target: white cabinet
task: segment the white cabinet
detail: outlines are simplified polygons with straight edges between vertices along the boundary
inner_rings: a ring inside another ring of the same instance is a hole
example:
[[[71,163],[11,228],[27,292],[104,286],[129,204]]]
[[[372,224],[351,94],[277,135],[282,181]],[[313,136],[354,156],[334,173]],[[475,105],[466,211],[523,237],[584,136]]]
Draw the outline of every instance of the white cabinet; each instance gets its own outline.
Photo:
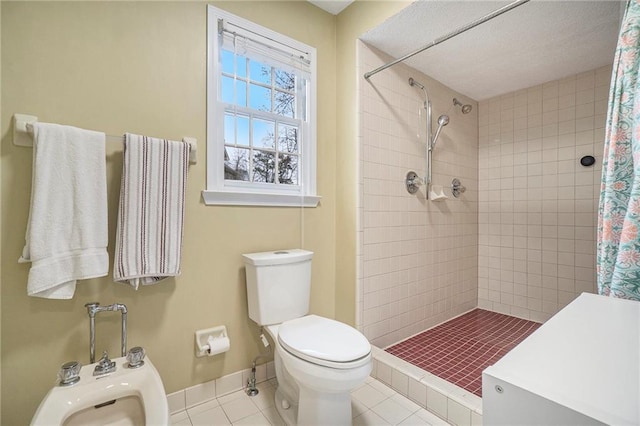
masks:
[[[640,302],[612,298],[584,293],[552,318],[495,364],[483,371],[483,422],[484,426],[505,425],[631,425],[640,425]]]

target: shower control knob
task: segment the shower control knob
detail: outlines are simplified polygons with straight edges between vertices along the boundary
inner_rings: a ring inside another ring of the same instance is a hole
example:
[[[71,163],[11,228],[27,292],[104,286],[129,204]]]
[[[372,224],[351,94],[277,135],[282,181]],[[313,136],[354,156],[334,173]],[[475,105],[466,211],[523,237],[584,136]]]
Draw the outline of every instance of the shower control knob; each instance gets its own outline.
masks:
[[[66,363],[62,365],[58,373],[59,386],[68,386],[72,385],[76,383],[80,380],[79,374],[82,366],[79,362],[75,361],[71,361]]]
[[[130,349],[126,357],[128,362],[128,368],[137,368],[144,365],[145,350],[141,347],[137,346]]]

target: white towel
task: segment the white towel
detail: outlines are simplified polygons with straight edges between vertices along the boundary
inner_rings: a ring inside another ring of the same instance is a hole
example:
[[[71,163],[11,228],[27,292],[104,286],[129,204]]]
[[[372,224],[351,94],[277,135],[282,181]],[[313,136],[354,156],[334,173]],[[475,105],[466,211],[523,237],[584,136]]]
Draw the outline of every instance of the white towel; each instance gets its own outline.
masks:
[[[137,290],[140,283],[146,285],[153,284],[167,277],[179,275],[182,245],[185,191],[189,164],[189,144],[131,134],[126,134],[124,150],[123,169],[120,196],[114,265],[114,281],[119,282],[127,282]]]
[[[77,280],[108,275],[108,263],[107,244],[108,240],[105,141],[104,133],[80,129],[75,127],[44,123],[34,123],[33,165],[31,203],[26,235],[26,243],[19,262],[31,262],[27,288],[28,295],[53,299],[69,299],[73,297]]]

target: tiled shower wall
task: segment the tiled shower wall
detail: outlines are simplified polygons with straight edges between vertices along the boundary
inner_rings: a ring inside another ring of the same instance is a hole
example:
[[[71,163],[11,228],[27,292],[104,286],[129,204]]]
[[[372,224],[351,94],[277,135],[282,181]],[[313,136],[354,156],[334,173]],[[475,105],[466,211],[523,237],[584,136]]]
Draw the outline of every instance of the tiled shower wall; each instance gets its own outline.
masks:
[[[359,78],[359,161],[358,234],[357,257],[358,263],[357,326],[377,346],[384,347],[408,337],[475,307],[477,303],[478,214],[478,138],[477,103],[467,100],[474,107],[472,112],[466,115],[453,106],[452,98],[465,98],[436,81],[404,65],[397,65],[366,80]],[[426,85],[433,107],[434,133],[439,115],[445,113],[450,116],[450,124],[443,129],[433,155],[433,183],[444,186],[449,199],[438,202],[425,200],[424,187],[414,196],[405,190],[404,177],[412,169],[421,176],[425,175],[425,131],[424,96],[421,90],[408,84],[409,76]],[[358,52],[358,71],[360,75],[392,59],[360,42]],[[452,198],[449,188],[454,177],[458,177],[467,190],[459,199]]]
[[[582,292],[595,292],[595,255],[597,214],[608,91],[612,67],[604,67],[480,102],[479,107],[479,307],[537,321],[545,321]],[[579,160],[586,155],[595,156],[596,166],[582,167]]]

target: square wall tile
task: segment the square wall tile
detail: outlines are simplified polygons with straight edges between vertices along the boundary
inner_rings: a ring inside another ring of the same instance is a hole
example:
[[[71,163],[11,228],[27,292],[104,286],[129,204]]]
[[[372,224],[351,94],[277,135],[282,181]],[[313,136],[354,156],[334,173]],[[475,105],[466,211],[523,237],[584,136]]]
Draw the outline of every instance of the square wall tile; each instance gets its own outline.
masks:
[[[432,412],[444,419],[447,419],[448,407],[448,398],[437,390],[427,385],[427,409]]]
[[[227,375],[215,380],[215,386],[216,396],[223,396],[239,390],[243,389],[244,385],[243,380],[243,375],[242,370],[238,372]]]
[[[423,408],[426,408],[427,390],[426,385],[417,380],[412,378],[408,378],[408,392],[407,397],[415,402]]]
[[[612,67],[604,67],[517,92],[526,94],[526,108],[512,114],[503,114],[491,108],[492,102],[499,102],[504,96],[479,103],[480,116],[488,115],[487,121],[501,128],[526,129],[526,133],[516,134],[513,142],[506,142],[513,149],[502,149],[499,161],[503,164],[514,164],[513,175],[493,176],[493,161],[479,161],[479,198],[491,202],[479,204],[478,217],[487,217],[493,226],[478,228],[479,240],[505,250],[495,251],[488,279],[517,284],[517,294],[490,286],[478,290],[478,306],[492,310],[499,310],[529,319],[543,319],[556,312],[580,294],[577,288],[559,284],[560,280],[577,279],[575,267],[586,268],[580,271],[580,281],[589,283],[588,288],[595,288],[595,274],[586,269],[595,267],[593,257],[579,256],[581,248],[595,246],[596,207],[599,195],[599,171],[586,170],[576,162],[581,156],[602,151],[603,137],[595,138],[594,130],[600,121],[595,107],[602,108],[601,98],[605,98]],[[513,190],[513,207],[497,202],[505,193],[495,188],[509,188]],[[525,256],[512,263],[508,262],[510,253],[521,248],[528,249]],[[497,160],[497,156],[489,148],[488,157]],[[520,147],[519,140],[526,140],[526,145]],[[511,93],[507,97],[522,96]]]
[[[189,408],[215,398],[216,396],[216,380],[211,381],[207,382],[190,387],[185,390],[185,395],[186,407]]]
[[[453,424],[457,426],[471,426],[471,410],[468,408],[449,398],[447,400],[447,420]]]
[[[186,408],[185,390],[181,390],[167,395],[168,404],[169,408],[169,412],[172,414],[185,410]]]

